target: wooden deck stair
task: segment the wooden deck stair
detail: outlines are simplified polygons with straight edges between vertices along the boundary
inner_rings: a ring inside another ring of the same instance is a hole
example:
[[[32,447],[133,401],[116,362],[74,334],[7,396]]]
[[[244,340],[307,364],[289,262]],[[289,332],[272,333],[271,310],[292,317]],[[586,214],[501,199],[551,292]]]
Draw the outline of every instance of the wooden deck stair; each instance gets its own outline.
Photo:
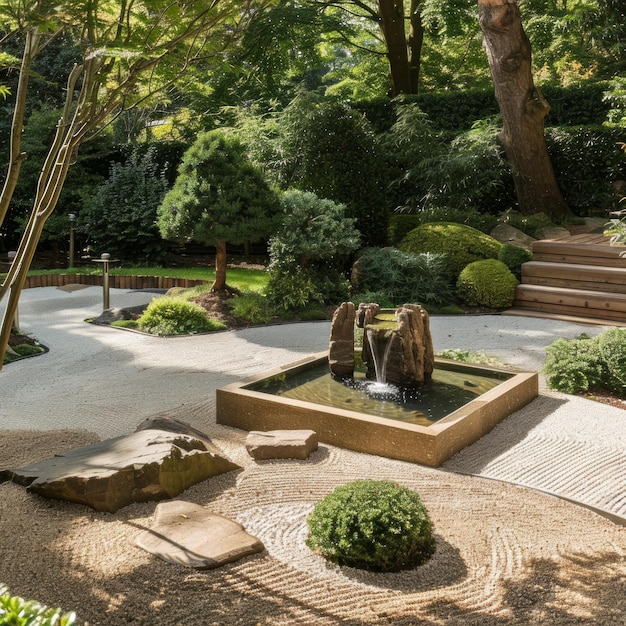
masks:
[[[551,240],[536,241],[532,244],[533,260],[522,265],[522,279],[516,290],[516,297],[512,308],[506,314],[559,318],[590,323],[616,325],[626,325],[626,258],[619,257],[621,252],[626,253],[626,246],[610,246],[608,237],[598,233],[590,233]]]

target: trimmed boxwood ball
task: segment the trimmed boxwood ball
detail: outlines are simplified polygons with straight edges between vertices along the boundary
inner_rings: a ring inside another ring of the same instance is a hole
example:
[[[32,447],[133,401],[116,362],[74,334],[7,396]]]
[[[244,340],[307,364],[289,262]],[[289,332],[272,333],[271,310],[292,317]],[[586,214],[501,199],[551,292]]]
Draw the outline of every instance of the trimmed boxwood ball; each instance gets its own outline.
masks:
[[[390,481],[359,480],[339,487],[319,502],[307,520],[310,532],[306,542],[309,547],[329,560],[338,564],[371,571],[386,572],[408,569],[425,563],[432,555],[435,549],[435,542],[428,514],[417,493]]]
[[[495,309],[504,309],[511,306],[515,297],[515,288],[518,283],[517,279],[503,262],[493,259],[471,262],[461,273],[457,281],[457,295],[461,301],[470,306],[488,307]]]
[[[497,259],[502,244],[494,238],[474,228],[461,224],[449,222],[434,222],[421,225],[409,232],[398,246],[401,251],[417,254],[427,252],[446,255],[449,271],[455,280],[460,273],[469,263],[483,259]]]

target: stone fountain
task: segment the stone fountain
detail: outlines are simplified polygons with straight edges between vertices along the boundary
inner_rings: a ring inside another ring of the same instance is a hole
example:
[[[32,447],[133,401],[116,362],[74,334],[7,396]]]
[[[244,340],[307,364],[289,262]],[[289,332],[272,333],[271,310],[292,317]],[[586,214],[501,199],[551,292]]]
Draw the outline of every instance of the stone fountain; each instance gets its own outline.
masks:
[[[218,423],[248,430],[263,431],[286,429],[306,429],[316,431],[319,442],[363,452],[437,467],[455,453],[479,439],[501,421],[538,396],[538,373],[512,372],[504,369],[457,363],[434,357],[428,313],[418,304],[405,304],[394,310],[381,309],[377,304],[361,304],[357,310],[352,302],[345,302],[336,310],[332,320],[329,350],[288,366],[278,368],[217,390],[216,409]],[[363,350],[355,350],[355,327],[363,330]]]
[[[363,329],[362,361],[367,365],[367,378],[397,386],[420,388],[431,378],[435,362],[428,313],[418,304],[405,304],[393,311],[380,309],[379,305],[374,303],[367,304],[361,303],[356,311],[353,302],[344,302],[335,312],[332,320],[329,347],[329,366],[333,376],[339,379],[349,379],[354,377],[355,357],[355,345],[354,332],[355,326]]]

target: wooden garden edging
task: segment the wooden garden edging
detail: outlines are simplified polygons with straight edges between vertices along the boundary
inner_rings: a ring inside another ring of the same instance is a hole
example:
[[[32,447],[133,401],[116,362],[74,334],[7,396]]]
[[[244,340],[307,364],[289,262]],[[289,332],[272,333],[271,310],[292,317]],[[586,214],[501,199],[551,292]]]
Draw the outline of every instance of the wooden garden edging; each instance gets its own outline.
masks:
[[[109,287],[123,289],[169,289],[175,287],[190,288],[210,281],[204,280],[154,276],[133,276],[109,275]],[[104,278],[100,275],[69,274],[46,274],[27,276],[24,288],[49,287],[61,287],[72,284],[78,284],[94,286],[102,286]]]

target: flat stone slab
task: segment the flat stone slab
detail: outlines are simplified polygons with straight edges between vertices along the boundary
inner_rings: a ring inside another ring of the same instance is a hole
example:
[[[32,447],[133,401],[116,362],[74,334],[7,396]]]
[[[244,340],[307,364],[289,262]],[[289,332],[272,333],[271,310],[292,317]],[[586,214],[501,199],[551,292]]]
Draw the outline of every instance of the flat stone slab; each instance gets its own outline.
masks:
[[[311,430],[274,430],[272,431],[250,431],[246,439],[245,446],[250,456],[257,460],[279,459],[284,458],[307,459],[312,452],[318,449],[318,434]]]
[[[208,449],[204,441],[189,435],[149,429],[107,440],[20,468],[11,468],[0,471],[0,481],[9,480],[27,486],[29,490],[43,496],[85,504],[99,511],[113,512],[132,503],[166,499],[176,496],[189,487],[208,478],[240,467],[216,452],[216,448]]]
[[[155,524],[151,529],[143,532],[137,537],[135,544],[142,549],[170,563],[197,569],[212,569],[264,550],[263,544],[255,537],[246,532],[242,525],[224,516],[210,512],[198,505],[182,501],[172,501],[158,504],[155,511]]]

